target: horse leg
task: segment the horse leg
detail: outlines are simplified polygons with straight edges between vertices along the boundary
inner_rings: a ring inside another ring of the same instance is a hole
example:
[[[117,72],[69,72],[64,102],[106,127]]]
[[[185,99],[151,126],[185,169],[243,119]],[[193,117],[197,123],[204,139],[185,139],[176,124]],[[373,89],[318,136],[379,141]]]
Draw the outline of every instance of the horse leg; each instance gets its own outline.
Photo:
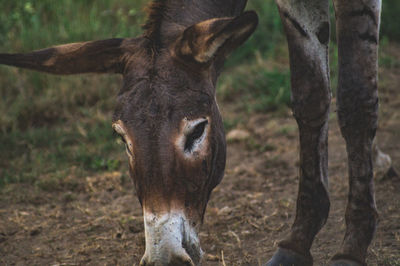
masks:
[[[331,97],[329,79],[328,49],[330,28],[329,21],[329,0],[310,0],[306,1],[288,0],[276,0],[280,14],[285,30],[289,48],[292,92],[292,109],[298,125],[300,140],[300,177],[295,220],[290,233],[284,240],[279,243],[279,249],[267,264],[268,266],[277,265],[313,265],[312,257],[310,253],[310,249],[315,236],[326,222],[328,216],[330,204],[328,192],[328,175],[327,171],[328,159],[327,142],[328,134],[328,117]]]
[[[333,257],[331,265],[365,265],[365,261],[368,247],[373,237],[378,219],[374,196],[372,153],[372,146],[377,126],[378,105],[377,84],[377,70],[379,30],[380,18],[381,0],[334,0],[337,22],[337,34],[339,53],[339,81],[337,95],[337,102],[339,122],[342,134],[346,142],[349,170],[349,194],[345,217],[346,225],[346,231],[340,252]]]

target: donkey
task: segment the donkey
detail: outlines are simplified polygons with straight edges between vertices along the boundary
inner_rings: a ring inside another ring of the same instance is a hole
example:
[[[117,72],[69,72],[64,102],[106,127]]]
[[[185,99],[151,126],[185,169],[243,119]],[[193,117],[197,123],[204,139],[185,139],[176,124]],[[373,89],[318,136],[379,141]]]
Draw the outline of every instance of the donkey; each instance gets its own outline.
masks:
[[[226,57],[252,34],[259,22],[255,12],[243,12],[246,1],[227,0],[221,1],[207,0],[201,1],[161,0],[152,2],[148,9],[148,19],[144,27],[144,34],[138,38],[114,39],[67,44],[24,54],[0,54],[0,63],[25,68],[56,74],[101,73],[118,73],[123,75],[123,85],[118,95],[112,123],[112,127],[124,140],[129,161],[129,169],[138,197],[143,209],[146,245],[145,253],[141,261],[141,265],[198,265],[202,256],[202,252],[197,234],[212,190],[222,179],[226,160],[226,145],[223,124],[215,97],[215,86]]]
[[[226,146],[222,121],[215,96],[215,86],[226,57],[252,34],[259,22],[255,11],[243,12],[247,0],[157,0],[150,4],[143,35],[137,38],[117,39],[68,44],[24,54],[0,54],[0,63],[56,74],[99,73],[119,73],[123,75],[123,85],[118,95],[112,126],[125,142],[130,171],[144,215],[146,246],[141,265],[197,265],[201,263],[202,252],[197,234],[212,190],[222,179],[226,157]],[[330,29],[328,0],[276,0],[288,40],[290,59],[293,113],[298,124],[300,137],[300,181],[295,221],[287,238],[280,242],[278,250],[266,265],[313,265],[310,250],[314,237],[326,222],[330,205],[328,193],[327,154],[328,117],[331,97],[329,81],[328,48]],[[337,22],[339,58],[338,112],[341,130],[347,145],[350,182],[350,189],[346,214],[346,232],[341,251],[332,258],[331,265],[364,265],[368,247],[372,239],[377,221],[377,213],[374,199],[371,148],[377,125],[377,55],[381,0],[334,0]]]

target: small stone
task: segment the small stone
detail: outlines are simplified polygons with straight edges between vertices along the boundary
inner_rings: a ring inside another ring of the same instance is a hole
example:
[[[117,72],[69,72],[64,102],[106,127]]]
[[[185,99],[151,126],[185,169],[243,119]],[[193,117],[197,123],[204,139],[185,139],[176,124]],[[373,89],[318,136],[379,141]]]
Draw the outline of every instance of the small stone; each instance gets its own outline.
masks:
[[[218,215],[228,215],[232,212],[232,208],[231,208],[227,206],[224,207],[218,211]]]
[[[241,141],[245,140],[250,137],[250,133],[248,131],[240,129],[233,129],[226,135],[227,141]]]
[[[218,255],[208,254],[207,253],[206,260],[209,261],[219,261],[220,259]]]

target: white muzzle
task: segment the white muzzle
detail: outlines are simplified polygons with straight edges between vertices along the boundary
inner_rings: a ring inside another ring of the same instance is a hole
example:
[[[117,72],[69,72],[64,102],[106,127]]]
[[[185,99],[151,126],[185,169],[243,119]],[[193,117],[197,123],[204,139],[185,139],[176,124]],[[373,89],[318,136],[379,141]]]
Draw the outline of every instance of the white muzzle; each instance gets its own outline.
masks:
[[[144,217],[146,249],[143,257],[141,261],[141,265],[163,266],[166,265],[199,265],[203,252],[201,249],[199,240],[195,228],[192,227],[182,211],[172,211],[168,213],[160,214],[154,214],[144,211]]]

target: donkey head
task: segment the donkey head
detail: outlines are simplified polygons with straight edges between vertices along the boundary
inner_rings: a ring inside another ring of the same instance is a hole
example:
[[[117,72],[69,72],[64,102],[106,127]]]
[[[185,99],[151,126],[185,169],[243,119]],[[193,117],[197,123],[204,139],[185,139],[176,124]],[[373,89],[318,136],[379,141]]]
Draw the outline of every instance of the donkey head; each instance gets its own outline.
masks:
[[[113,118],[113,128],[124,140],[129,161],[130,171],[144,214],[146,249],[140,265],[199,265],[202,254],[197,234],[198,228],[201,223],[211,191],[221,180],[225,168],[226,151],[223,124],[215,97],[215,84],[226,56],[249,37],[257,25],[257,15],[253,12],[246,12],[236,17],[228,17],[208,19],[187,27],[175,26],[168,34],[152,37],[147,36],[131,39],[116,39],[64,45],[25,54],[0,54],[0,63],[33,69],[58,74],[69,74],[89,72],[114,72],[123,74],[123,86],[118,96],[116,108]]]

